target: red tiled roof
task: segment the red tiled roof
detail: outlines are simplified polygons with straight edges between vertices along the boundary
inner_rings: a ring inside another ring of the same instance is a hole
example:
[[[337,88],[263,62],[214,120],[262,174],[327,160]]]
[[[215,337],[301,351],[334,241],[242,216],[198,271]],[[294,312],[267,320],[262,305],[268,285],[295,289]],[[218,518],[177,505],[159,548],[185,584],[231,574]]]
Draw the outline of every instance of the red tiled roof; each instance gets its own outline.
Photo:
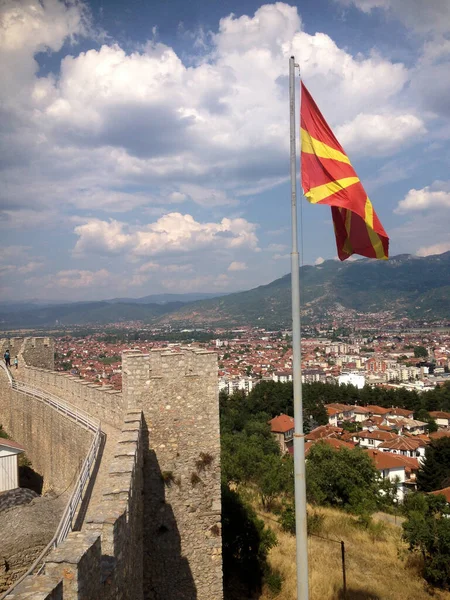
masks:
[[[321,439],[328,438],[331,436],[335,437],[343,432],[342,428],[336,427],[329,425],[324,425],[316,428],[309,433],[305,435],[305,439],[308,441]]]
[[[422,440],[416,440],[410,437],[399,436],[394,439],[383,442],[379,447],[391,450],[396,449],[396,450],[411,451],[415,451],[418,447],[423,447],[427,444]]]
[[[388,452],[381,452],[377,450],[368,449],[367,452],[374,462],[377,469],[380,470],[398,468],[405,468],[405,470],[419,470],[419,465],[417,459],[402,456],[402,455],[393,454]]]
[[[429,414],[434,418],[441,418],[450,419],[450,413],[442,411],[430,411]]]
[[[429,434],[429,437],[432,439],[439,439],[445,437],[449,437],[450,435],[450,430],[438,430],[440,431],[433,432]]]
[[[430,492],[429,493],[437,496],[438,495],[444,495],[446,499],[447,502],[450,502],[450,487],[447,487],[442,489]]]
[[[413,412],[414,411],[405,409],[395,407],[390,410],[391,414],[398,416],[401,416],[408,417],[408,416],[413,414]]]
[[[397,437],[397,434],[393,432],[379,430],[375,430],[371,432],[367,430],[360,432],[356,435],[361,438],[364,438],[384,441],[391,440]]]
[[[294,428],[294,418],[285,414],[282,414],[276,417],[275,417],[269,421],[270,426],[273,433],[284,433]]]
[[[380,415],[384,415],[391,412],[391,409],[384,408],[376,405],[367,405],[365,408],[370,412],[373,414]]]

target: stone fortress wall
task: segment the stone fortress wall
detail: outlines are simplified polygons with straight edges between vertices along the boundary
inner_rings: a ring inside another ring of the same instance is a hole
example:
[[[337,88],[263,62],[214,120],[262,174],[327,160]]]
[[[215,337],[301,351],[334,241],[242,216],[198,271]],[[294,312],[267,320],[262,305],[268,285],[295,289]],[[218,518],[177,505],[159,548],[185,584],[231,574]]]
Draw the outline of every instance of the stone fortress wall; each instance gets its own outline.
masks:
[[[91,432],[72,421],[37,399],[27,396],[11,388],[4,370],[0,368],[0,422],[7,433],[15,440],[23,444],[34,469],[44,478],[43,494],[51,489],[58,494],[70,488],[89,450],[93,436]],[[28,359],[34,359],[41,364],[54,365],[54,350],[53,341],[38,338],[27,340],[23,347]],[[11,356],[21,355],[22,345],[15,339],[13,344],[8,345],[1,343],[4,348],[10,348]],[[18,351],[13,355],[13,349]],[[11,374],[15,374],[14,367]]]
[[[8,600],[29,598],[56,599],[85,599],[218,600],[222,599],[220,472],[220,445],[217,382],[217,357],[215,353],[187,350],[177,353],[153,351],[147,356],[138,351],[123,352],[123,392],[114,392],[88,384],[69,375],[52,372],[39,351],[46,345],[25,340],[21,357],[29,363],[32,351],[40,368],[27,364],[24,370],[24,380],[78,406],[92,415],[116,426],[120,423],[121,435],[109,469],[110,479],[95,513],[90,516],[80,532],[74,532],[48,557],[44,573],[37,577],[28,577],[8,596]],[[0,397],[5,390],[5,382],[0,379]],[[6,410],[13,411],[10,402]]]

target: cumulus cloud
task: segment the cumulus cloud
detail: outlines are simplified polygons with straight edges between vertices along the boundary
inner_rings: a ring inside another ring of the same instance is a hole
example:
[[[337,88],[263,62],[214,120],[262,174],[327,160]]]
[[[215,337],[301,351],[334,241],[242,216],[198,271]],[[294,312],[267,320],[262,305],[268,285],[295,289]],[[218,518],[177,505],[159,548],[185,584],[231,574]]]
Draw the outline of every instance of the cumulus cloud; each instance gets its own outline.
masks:
[[[255,232],[256,226],[242,218],[231,219],[225,218],[218,223],[209,222],[203,223],[197,222],[190,214],[168,213],[153,223],[135,230],[126,224],[115,220],[103,221],[97,219],[89,219],[84,224],[76,226],[74,231],[79,237],[74,249],[74,254],[98,253],[107,255],[130,253],[136,256],[152,256],[168,253],[183,253],[195,250],[208,248],[213,249],[232,249],[245,247],[254,250],[258,250],[258,240]]]
[[[325,263],[325,259],[321,257],[318,257],[314,262],[314,263],[316,266],[321,265],[324,261]]]
[[[247,270],[247,266],[245,262],[243,262],[233,261],[229,266],[227,270],[230,271],[242,271]]]
[[[416,142],[426,131],[423,121],[412,114],[396,115],[367,114],[361,113],[353,120],[340,126],[336,130],[336,134],[346,151],[355,153],[359,155],[388,155],[396,153],[399,149],[412,142]]]
[[[186,66],[173,48],[153,40],[130,54],[115,43],[64,57],[58,74],[37,78],[36,52],[59,50],[64,42],[88,34],[91,28],[86,10],[80,2],[63,3],[56,0],[31,1],[25,5],[7,0],[3,47],[16,54],[9,56],[9,78],[17,77],[16,83],[2,87],[9,100],[9,117],[2,122],[14,124],[3,131],[3,141],[9,147],[8,158],[15,165],[5,173],[6,184],[0,193],[3,205],[12,204],[11,211],[37,206],[88,209],[128,212],[135,208],[190,201],[206,208],[236,204],[236,198],[268,189],[285,181],[285,158],[289,142],[286,114],[287,57],[293,52],[302,57],[302,69],[305,78],[331,124],[350,123],[363,111],[386,106],[408,81],[408,71],[401,63],[393,63],[374,53],[367,57],[350,55],[324,33],[306,34],[296,8],[280,2],[260,7],[253,16],[223,17],[206,53],[198,56],[194,66]],[[393,151],[411,140],[411,131],[420,127],[407,112],[395,121],[399,133],[387,149]],[[372,139],[366,153],[386,152],[386,140],[380,136]],[[330,85],[341,100],[338,106],[329,95]],[[23,90],[23,102],[17,103],[17,90]],[[28,164],[33,161],[32,179]]]
[[[450,192],[449,185],[445,185],[439,181],[431,186],[427,186],[421,189],[410,189],[404,199],[400,201],[394,212],[398,214],[402,214],[430,209],[446,209],[450,208]]]
[[[430,246],[418,248],[420,249],[416,252],[418,256],[424,257],[432,255],[441,254],[450,251],[450,241],[434,244]]]

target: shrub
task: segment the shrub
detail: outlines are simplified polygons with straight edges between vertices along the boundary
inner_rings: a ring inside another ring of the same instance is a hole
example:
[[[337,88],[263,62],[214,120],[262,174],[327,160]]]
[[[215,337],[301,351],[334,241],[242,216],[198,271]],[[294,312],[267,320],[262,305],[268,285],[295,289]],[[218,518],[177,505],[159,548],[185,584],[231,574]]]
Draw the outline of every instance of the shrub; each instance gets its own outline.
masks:
[[[206,469],[206,467],[210,466],[215,458],[209,453],[200,452],[199,458],[196,462],[196,466],[198,471],[200,472]]]
[[[170,487],[175,480],[174,475],[172,471],[162,471],[161,476],[162,479],[167,487]]]
[[[307,514],[307,529],[308,535],[317,535],[321,533],[323,528],[325,518],[324,515],[315,511]]]
[[[283,578],[279,570],[275,569],[267,568],[264,574],[264,582],[273,596],[277,595],[281,592],[283,580]]]

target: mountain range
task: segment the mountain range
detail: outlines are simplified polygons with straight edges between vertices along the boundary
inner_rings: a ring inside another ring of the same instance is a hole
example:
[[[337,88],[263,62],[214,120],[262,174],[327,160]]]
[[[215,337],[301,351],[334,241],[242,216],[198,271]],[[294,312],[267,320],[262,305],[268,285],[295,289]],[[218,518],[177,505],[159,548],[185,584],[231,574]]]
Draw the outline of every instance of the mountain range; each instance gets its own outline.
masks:
[[[361,313],[381,313],[389,310],[393,316],[429,319],[450,319],[450,251],[440,255],[421,257],[410,255],[397,255],[386,261],[364,259],[342,262],[328,260],[317,266],[304,265],[300,270],[302,312],[305,319],[325,317],[336,309],[352,309]],[[29,303],[17,304],[10,310],[6,304],[1,305],[0,327],[4,329],[24,327],[48,327],[58,325],[104,324],[114,322],[139,320],[151,324],[169,324],[175,326],[203,325],[218,326],[258,325],[268,327],[285,327],[291,324],[290,274],[269,283],[247,291],[212,297],[214,294],[164,295],[153,295],[138,299],[120,298],[105,301],[35,306]]]

